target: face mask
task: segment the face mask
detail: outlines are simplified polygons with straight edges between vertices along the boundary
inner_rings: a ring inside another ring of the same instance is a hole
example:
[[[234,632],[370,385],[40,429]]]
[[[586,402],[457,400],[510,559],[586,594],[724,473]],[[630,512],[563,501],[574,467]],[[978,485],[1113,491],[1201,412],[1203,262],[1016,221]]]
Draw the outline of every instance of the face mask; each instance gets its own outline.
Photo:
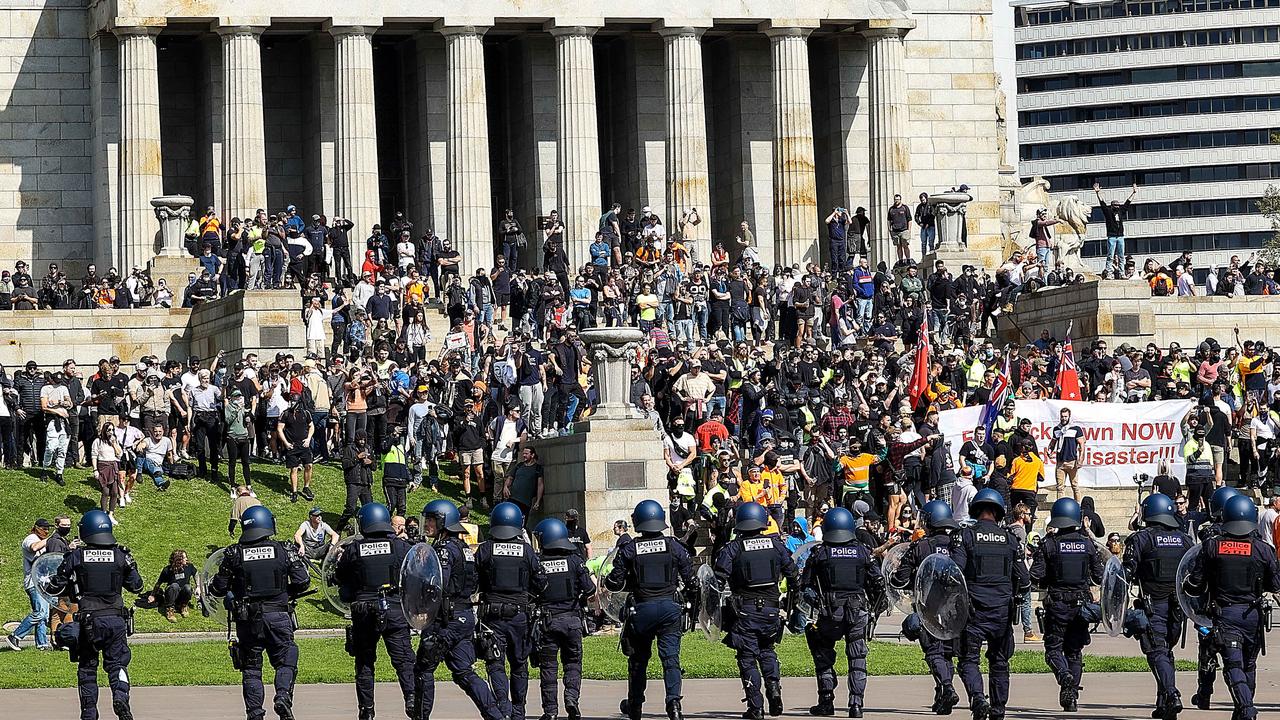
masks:
[[[70,535],[72,528],[68,527],[57,527],[57,534],[64,537]]]

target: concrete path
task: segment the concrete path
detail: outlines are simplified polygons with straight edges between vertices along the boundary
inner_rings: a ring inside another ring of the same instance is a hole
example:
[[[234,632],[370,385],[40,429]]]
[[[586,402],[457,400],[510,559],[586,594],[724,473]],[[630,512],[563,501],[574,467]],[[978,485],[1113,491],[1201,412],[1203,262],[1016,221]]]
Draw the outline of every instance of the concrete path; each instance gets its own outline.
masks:
[[[226,720],[240,717],[243,710],[238,687],[174,687],[170,688],[139,688],[133,691],[133,712],[137,720]],[[1154,684],[1149,674],[1130,674],[1084,677],[1085,692],[1076,718],[1083,720],[1138,720],[1149,717]],[[866,702],[866,717],[890,720],[933,718],[927,707],[932,701],[932,685],[926,677],[871,677]],[[695,680],[684,683],[686,717],[695,718],[737,718],[741,712],[741,685],[735,680]],[[1056,703],[1057,689],[1050,675],[1014,675],[1008,719],[1048,720],[1064,717]],[[356,716],[353,685],[304,685],[296,690],[295,712],[299,720],[353,720]],[[75,717],[78,707],[75,689],[0,691],[0,707],[19,709],[22,717]],[[583,686],[582,710],[586,718],[618,719],[618,701],[625,693],[624,682],[587,681]],[[431,720],[473,720],[478,715],[465,697],[453,684],[438,684],[437,706]],[[785,717],[808,717],[807,708],[814,700],[814,681],[805,677],[784,680]],[[1274,663],[1259,672],[1259,717],[1275,717],[1280,710],[1280,697]],[[393,684],[380,684],[377,691],[383,720],[398,720],[402,715],[398,688]],[[1190,710],[1180,720],[1228,720],[1230,713],[1229,697],[1220,684],[1214,708],[1205,712]],[[646,718],[664,718],[661,681],[650,680]],[[527,709],[530,720],[540,717],[536,685],[530,689],[533,702]],[[1188,698],[1195,677],[1183,672],[1178,681]],[[110,718],[110,696],[104,689],[100,708],[104,718]],[[967,719],[968,713],[957,709],[952,718]],[[842,679],[837,702],[843,704],[845,697]],[[957,680],[957,690],[965,696]]]

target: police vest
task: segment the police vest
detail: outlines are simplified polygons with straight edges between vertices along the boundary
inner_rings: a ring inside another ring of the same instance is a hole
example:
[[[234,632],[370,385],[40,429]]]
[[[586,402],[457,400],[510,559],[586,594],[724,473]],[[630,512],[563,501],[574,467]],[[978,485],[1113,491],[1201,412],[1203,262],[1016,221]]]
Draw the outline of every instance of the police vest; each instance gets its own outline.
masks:
[[[397,540],[389,535],[380,537],[366,537],[349,544],[345,551],[356,556],[357,574],[359,584],[358,591],[365,595],[375,595],[385,590],[390,594],[399,593],[399,573],[404,552],[397,552]]]
[[[1169,529],[1146,529],[1142,534],[1150,546],[1144,547],[1138,562],[1137,573],[1144,590],[1149,595],[1164,597],[1175,591],[1175,583],[1178,566],[1191,545],[1191,539],[1182,532]]]
[[[633,565],[637,594],[643,598],[649,598],[670,595],[675,591],[675,569],[669,546],[670,539],[665,536],[642,536],[633,542],[634,557]]]
[[[455,605],[470,606],[478,585],[478,573],[475,562],[474,552],[458,538],[449,537],[437,542],[435,546],[446,577],[446,587],[450,601]]]
[[[824,551],[817,577],[823,590],[832,593],[847,593],[864,592],[867,569],[871,557],[870,550],[858,543],[853,542],[845,544],[824,545]]]
[[[545,553],[541,561],[541,567],[547,579],[547,587],[539,598],[540,604],[548,606],[575,604],[580,594],[577,581],[577,568],[580,560],[576,553],[570,552],[564,554],[555,554]]]
[[[522,603],[527,601],[527,593],[530,577],[527,555],[528,546],[524,542],[491,540],[485,569],[486,577],[486,594],[500,597],[495,599],[515,600]]]
[[[404,451],[399,445],[392,445],[383,458],[383,472],[384,481],[391,479],[402,479],[406,480],[410,477]]]
[[[1258,592],[1258,582],[1257,563],[1254,555],[1253,540],[1249,538],[1222,537],[1211,541],[1209,560],[1211,561],[1206,577],[1210,580],[1209,586],[1215,596],[1227,596],[1236,597],[1252,595]]]
[[[965,575],[970,584],[987,585],[1001,585],[1010,583],[1012,576],[1012,564],[1013,560],[1007,530],[989,521],[982,521],[967,531],[967,542],[970,558],[965,567]]]
[[[1053,589],[1080,589],[1089,585],[1092,554],[1089,547],[1093,542],[1076,531],[1053,536],[1046,543],[1046,557],[1049,573],[1048,581]]]
[[[734,541],[737,546],[738,552],[734,558],[730,576],[730,588],[736,591],[757,591],[745,594],[777,597],[777,584],[781,574],[781,564],[774,538],[756,535],[747,537],[741,537]]]
[[[250,600],[267,600],[276,598],[287,592],[287,572],[288,564],[285,547],[276,541],[268,540],[260,543],[237,545],[244,588],[244,598]]]
[[[108,608],[123,609],[121,590],[125,577],[127,560],[124,552],[117,547],[87,547],[74,551],[80,554],[80,563],[75,580],[78,587],[78,599],[82,610],[98,610]]]

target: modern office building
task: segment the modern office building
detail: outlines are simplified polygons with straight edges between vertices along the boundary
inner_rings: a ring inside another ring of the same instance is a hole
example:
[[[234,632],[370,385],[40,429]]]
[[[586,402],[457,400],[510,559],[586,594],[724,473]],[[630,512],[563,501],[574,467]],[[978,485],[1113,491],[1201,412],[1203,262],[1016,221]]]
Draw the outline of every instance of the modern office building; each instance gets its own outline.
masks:
[[[1140,188],[1126,224],[1127,255],[1166,259],[1186,249],[1197,253],[1201,267],[1259,247],[1271,234],[1269,222],[1258,213],[1256,203],[1271,182],[1280,183],[1280,143],[1273,139],[1280,126],[1280,0],[1109,0],[1102,2],[1014,0],[1019,172],[1024,181],[1039,175],[1050,181],[1053,194],[1074,193],[1092,207],[1097,204],[1092,185],[1101,184],[1103,197],[1124,199],[1135,182]],[[1107,248],[1101,214],[1095,206],[1083,256],[1100,267]]]

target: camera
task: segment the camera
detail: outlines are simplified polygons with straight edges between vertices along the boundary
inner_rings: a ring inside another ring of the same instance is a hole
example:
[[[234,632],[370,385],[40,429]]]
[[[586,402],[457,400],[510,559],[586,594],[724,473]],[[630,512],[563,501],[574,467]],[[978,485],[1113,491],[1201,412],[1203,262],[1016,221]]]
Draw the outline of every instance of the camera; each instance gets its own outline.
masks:
[[[1135,473],[1133,476],[1133,482],[1138,485],[1150,484],[1151,478],[1148,473]]]

